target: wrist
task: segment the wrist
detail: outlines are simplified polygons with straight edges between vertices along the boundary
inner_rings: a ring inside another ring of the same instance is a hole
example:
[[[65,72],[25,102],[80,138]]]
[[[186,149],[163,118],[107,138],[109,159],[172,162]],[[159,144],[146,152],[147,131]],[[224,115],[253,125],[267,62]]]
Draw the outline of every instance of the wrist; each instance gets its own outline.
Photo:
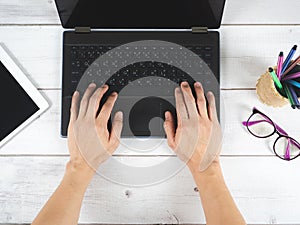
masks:
[[[211,164],[206,170],[202,171],[200,171],[200,165],[198,164],[189,163],[187,164],[189,169],[191,172],[194,178],[198,178],[203,179],[216,176],[222,174],[221,170],[221,166],[218,158],[211,163]]]
[[[74,187],[82,188],[86,188],[92,179],[95,173],[96,172],[85,163],[75,162],[71,160],[67,163],[66,168],[65,174],[64,178],[68,179],[73,185],[74,183]]]
[[[192,175],[200,193],[204,193],[209,190],[212,190],[218,188],[219,190],[226,191],[227,189],[223,176],[220,163],[219,164],[219,160],[215,160],[207,169],[201,172],[200,172],[199,168],[190,168]]]

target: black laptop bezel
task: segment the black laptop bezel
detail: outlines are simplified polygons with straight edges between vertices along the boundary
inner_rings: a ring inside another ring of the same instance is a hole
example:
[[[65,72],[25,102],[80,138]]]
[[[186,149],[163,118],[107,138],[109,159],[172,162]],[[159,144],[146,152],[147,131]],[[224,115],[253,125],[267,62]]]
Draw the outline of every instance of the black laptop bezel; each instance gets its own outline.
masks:
[[[192,27],[206,27],[209,29],[217,29],[220,27],[224,11],[226,0],[190,0],[184,1],[178,0],[178,2],[171,0],[168,1],[170,2],[157,0],[161,4],[168,4],[163,7],[167,8],[163,13],[159,13],[159,5],[156,7],[153,1],[146,7],[144,6],[140,8],[132,9],[134,6],[128,4],[134,1],[140,2],[140,0],[131,0],[131,2],[122,1],[123,7],[118,7],[118,4],[112,5],[113,9],[107,8],[104,5],[114,1],[101,1],[101,7],[98,0],[92,0],[88,1],[84,0],[55,0],[55,3],[62,26],[67,29],[73,29],[77,27],[88,27],[92,29],[189,29]],[[119,13],[124,11],[133,10],[128,16],[119,17],[115,10],[121,10]],[[71,4],[75,5],[69,15],[66,8]],[[153,5],[158,11],[147,11],[148,7]],[[139,17],[131,16],[132,12],[141,12]],[[90,10],[96,10],[97,13],[87,12],[82,10],[88,10],[87,7],[90,7]],[[177,14],[171,12],[176,9]],[[64,8],[61,6],[70,4]],[[184,17],[186,17],[186,21],[184,21]],[[109,21],[114,20],[114,22]]]

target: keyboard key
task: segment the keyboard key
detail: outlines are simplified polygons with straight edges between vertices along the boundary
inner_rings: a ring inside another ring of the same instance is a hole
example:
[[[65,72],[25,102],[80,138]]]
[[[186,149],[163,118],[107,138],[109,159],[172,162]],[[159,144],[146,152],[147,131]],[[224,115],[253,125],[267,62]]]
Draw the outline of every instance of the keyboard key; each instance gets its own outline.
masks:
[[[206,46],[204,49],[207,51],[211,51],[212,49],[212,47],[210,46]]]

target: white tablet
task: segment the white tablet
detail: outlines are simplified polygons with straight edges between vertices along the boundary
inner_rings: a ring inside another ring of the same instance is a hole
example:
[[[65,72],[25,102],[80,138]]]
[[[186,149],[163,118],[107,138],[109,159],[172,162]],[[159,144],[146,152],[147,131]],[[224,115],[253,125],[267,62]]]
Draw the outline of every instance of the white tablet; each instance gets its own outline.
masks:
[[[0,148],[10,139],[47,109],[49,105],[47,102],[39,92],[28,79],[22,71],[9,56],[0,44],[0,46],[0,118]]]

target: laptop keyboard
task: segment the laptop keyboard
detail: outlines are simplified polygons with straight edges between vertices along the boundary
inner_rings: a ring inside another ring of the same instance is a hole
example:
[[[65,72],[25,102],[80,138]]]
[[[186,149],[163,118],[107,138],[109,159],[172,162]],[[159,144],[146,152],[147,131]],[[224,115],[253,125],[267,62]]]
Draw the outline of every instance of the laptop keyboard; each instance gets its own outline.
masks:
[[[181,70],[173,66],[158,62],[146,61],[148,62],[139,62],[127,66],[121,69],[108,79],[106,82],[112,89],[118,90],[120,86],[130,85],[133,80],[144,77],[149,77],[146,79],[140,79],[134,84],[135,86],[148,87],[153,85],[158,86],[161,84],[165,85],[169,82],[160,82],[164,77],[171,82],[168,83],[179,83],[184,80],[190,81],[191,77]],[[89,45],[80,46],[76,45],[69,48],[71,59],[71,65],[70,94],[74,92],[76,89],[82,76],[88,67],[100,56],[118,46]],[[212,46],[200,46],[186,46],[186,48],[192,51],[203,59],[203,60],[210,68],[212,61]],[[184,67],[192,67],[194,62],[187,60],[180,60]],[[152,48],[149,46],[145,48],[141,47],[133,48],[134,54],[139,54],[139,52],[144,51],[148,48]],[[124,51],[118,53],[120,58],[128,52]],[[99,65],[99,67],[109,66],[104,64],[105,65]],[[195,62],[200,63],[197,59]],[[165,52],[169,51],[167,48]]]

